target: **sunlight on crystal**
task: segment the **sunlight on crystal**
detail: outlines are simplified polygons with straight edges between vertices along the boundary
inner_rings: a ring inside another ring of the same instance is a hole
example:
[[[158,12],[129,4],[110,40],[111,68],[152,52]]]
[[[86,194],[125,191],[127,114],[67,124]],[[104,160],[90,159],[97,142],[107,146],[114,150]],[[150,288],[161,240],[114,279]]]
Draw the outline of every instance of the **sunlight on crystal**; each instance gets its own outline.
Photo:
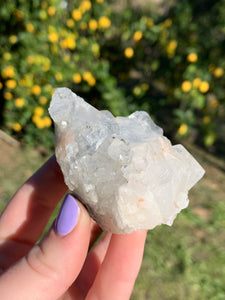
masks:
[[[146,112],[138,111],[127,117],[114,117],[109,111],[99,111],[66,88],[57,88],[53,96],[49,110],[51,116],[55,123],[56,139],[56,157],[64,175],[65,182],[69,188],[87,207],[91,215],[103,229],[115,233],[127,233],[139,229],[151,229],[160,224],[172,225],[176,216],[180,211],[188,206],[188,192],[191,188],[204,174],[204,170],[185,148],[181,145],[172,146],[170,142],[163,134],[163,130],[155,124]]]

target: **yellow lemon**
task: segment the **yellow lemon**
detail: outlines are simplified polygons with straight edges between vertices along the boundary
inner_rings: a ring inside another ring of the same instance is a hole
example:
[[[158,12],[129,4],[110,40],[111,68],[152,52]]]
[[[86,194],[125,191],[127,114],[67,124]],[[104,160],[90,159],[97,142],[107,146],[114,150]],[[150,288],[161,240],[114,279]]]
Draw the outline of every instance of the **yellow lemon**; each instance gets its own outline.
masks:
[[[66,25],[70,28],[74,27],[75,24],[73,19],[68,19],[66,23]]]
[[[198,62],[197,61],[198,59],[198,55],[195,53],[191,53],[187,56],[187,60],[192,63]]]
[[[46,116],[43,118],[43,120],[45,127],[50,127],[52,123],[52,121],[50,117]]]
[[[194,88],[198,88],[200,86],[201,80],[200,78],[195,78],[193,81],[193,86]]]
[[[182,82],[181,87],[182,91],[186,93],[190,91],[192,87],[192,86],[191,82],[186,80],[187,81]]]
[[[14,79],[9,79],[11,80],[7,80],[5,83],[6,87],[10,89],[14,89],[16,87],[17,83]]]
[[[51,6],[50,5],[47,11],[49,16],[54,16],[56,11],[55,7]]]
[[[11,35],[9,38],[9,42],[12,44],[14,44],[18,41],[18,37],[15,35]]]
[[[137,42],[141,40],[143,36],[143,35],[142,31],[136,31],[133,36],[133,39]]]
[[[18,132],[21,131],[22,127],[19,123],[14,123],[12,127],[14,131]]]
[[[20,108],[24,106],[24,102],[25,103],[23,98],[18,98],[16,99],[15,99],[14,103],[16,107]]]
[[[213,73],[214,75],[214,76],[218,78],[223,76],[224,72],[223,68],[222,68],[219,67],[215,69]]]
[[[72,12],[72,16],[75,21],[79,21],[82,17],[82,12],[78,9],[74,9]]]
[[[40,95],[41,91],[41,89],[39,85],[34,85],[31,90],[31,93],[35,95]]]
[[[50,42],[55,43],[58,41],[58,34],[55,32],[50,32],[48,36]]]
[[[92,77],[87,81],[88,83],[91,87],[95,85],[96,83],[96,79],[93,77]]]
[[[95,19],[91,19],[89,22],[89,28],[94,31],[98,28],[98,23]]]
[[[34,28],[35,29],[33,25],[34,24],[28,23],[25,25],[26,30],[31,33],[34,32]]]
[[[44,109],[41,107],[39,106],[35,108],[34,111],[34,115],[40,117],[44,114]]]
[[[55,75],[56,80],[59,82],[61,82],[63,79],[63,77],[61,73],[60,72],[56,72]]]
[[[127,47],[124,51],[124,53],[125,57],[130,58],[132,58],[134,54],[134,52],[133,48],[129,47]]]
[[[8,66],[2,70],[1,74],[3,78],[8,78],[6,77],[10,78],[14,77],[15,73],[14,68],[13,66]]]
[[[204,93],[208,92],[208,91],[210,87],[209,83],[206,81],[202,81],[199,86],[199,88],[200,92]]]
[[[99,27],[103,28],[107,29],[106,28],[110,27],[111,23],[110,19],[108,17],[104,16],[103,16],[99,18]]]
[[[5,92],[3,95],[6,100],[11,100],[13,97],[12,93],[8,92]]]
[[[78,84],[82,81],[82,78],[80,74],[79,73],[75,73],[73,77],[73,81]]]
[[[39,103],[42,105],[45,105],[47,102],[48,101],[46,97],[45,96],[41,96],[39,99]]]
[[[183,123],[183,125],[182,123],[178,129],[178,133],[181,135],[185,135],[187,133],[188,129],[188,128],[187,124]]]

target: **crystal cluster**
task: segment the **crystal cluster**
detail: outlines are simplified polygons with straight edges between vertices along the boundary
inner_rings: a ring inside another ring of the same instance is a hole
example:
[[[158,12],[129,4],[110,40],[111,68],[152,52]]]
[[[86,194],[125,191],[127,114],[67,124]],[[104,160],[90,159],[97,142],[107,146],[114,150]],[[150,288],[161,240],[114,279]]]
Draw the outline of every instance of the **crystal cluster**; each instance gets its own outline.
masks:
[[[64,175],[65,182],[74,195],[78,197],[89,210],[90,214],[103,229],[118,234],[131,232],[138,229],[151,229],[160,224],[172,225],[177,214],[188,205],[188,192],[191,188],[204,174],[204,170],[182,145],[171,145],[170,141],[163,135],[163,130],[155,124],[146,112],[138,111],[126,117],[115,117],[108,111],[99,111],[86,102],[67,88],[57,88],[53,96],[49,110],[51,116],[55,123],[56,141],[56,157]]]

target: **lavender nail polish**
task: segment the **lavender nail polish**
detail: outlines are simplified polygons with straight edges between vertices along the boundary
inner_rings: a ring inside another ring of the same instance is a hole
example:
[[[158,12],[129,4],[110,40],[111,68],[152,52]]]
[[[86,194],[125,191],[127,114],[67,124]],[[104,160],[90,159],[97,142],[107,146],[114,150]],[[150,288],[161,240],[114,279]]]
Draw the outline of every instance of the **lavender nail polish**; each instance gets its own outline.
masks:
[[[57,232],[61,235],[66,235],[70,232],[72,231],[72,230],[75,226],[78,220],[79,210],[78,204],[77,203],[75,199],[69,194],[67,194],[65,198],[57,218],[55,227]]]

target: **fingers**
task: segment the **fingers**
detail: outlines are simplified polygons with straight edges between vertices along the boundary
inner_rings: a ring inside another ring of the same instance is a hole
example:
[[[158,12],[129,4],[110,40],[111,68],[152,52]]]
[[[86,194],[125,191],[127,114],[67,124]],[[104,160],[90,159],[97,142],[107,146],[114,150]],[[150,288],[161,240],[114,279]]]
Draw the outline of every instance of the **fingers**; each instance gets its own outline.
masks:
[[[93,283],[101,265],[103,261],[109,245],[112,234],[108,232],[106,232],[99,242],[94,246],[88,254],[85,261],[84,265],[79,276],[70,289],[70,295],[71,293],[73,299],[85,299],[86,296]]]
[[[9,240],[28,245],[32,245],[36,242],[43,230],[55,206],[63,196],[67,189],[63,179],[63,176],[54,156],[53,156],[21,187],[13,197],[8,206],[7,206],[0,219],[0,241]]]
[[[57,299],[67,290],[79,273],[86,257],[89,245],[91,226],[91,220],[85,208],[80,203],[76,204],[75,200],[69,195],[65,200],[57,220],[55,228],[52,228],[48,234],[40,244],[33,247],[28,254],[4,273],[0,276],[1,299],[19,300],[34,299],[50,300]]]
[[[105,299],[110,300],[117,299],[121,299],[125,300],[130,298],[131,293],[137,276],[141,265],[143,255],[144,247],[146,236],[146,231],[137,231],[130,234],[122,235],[112,235],[104,260],[98,272],[95,280],[87,296],[86,300],[99,299]]]

